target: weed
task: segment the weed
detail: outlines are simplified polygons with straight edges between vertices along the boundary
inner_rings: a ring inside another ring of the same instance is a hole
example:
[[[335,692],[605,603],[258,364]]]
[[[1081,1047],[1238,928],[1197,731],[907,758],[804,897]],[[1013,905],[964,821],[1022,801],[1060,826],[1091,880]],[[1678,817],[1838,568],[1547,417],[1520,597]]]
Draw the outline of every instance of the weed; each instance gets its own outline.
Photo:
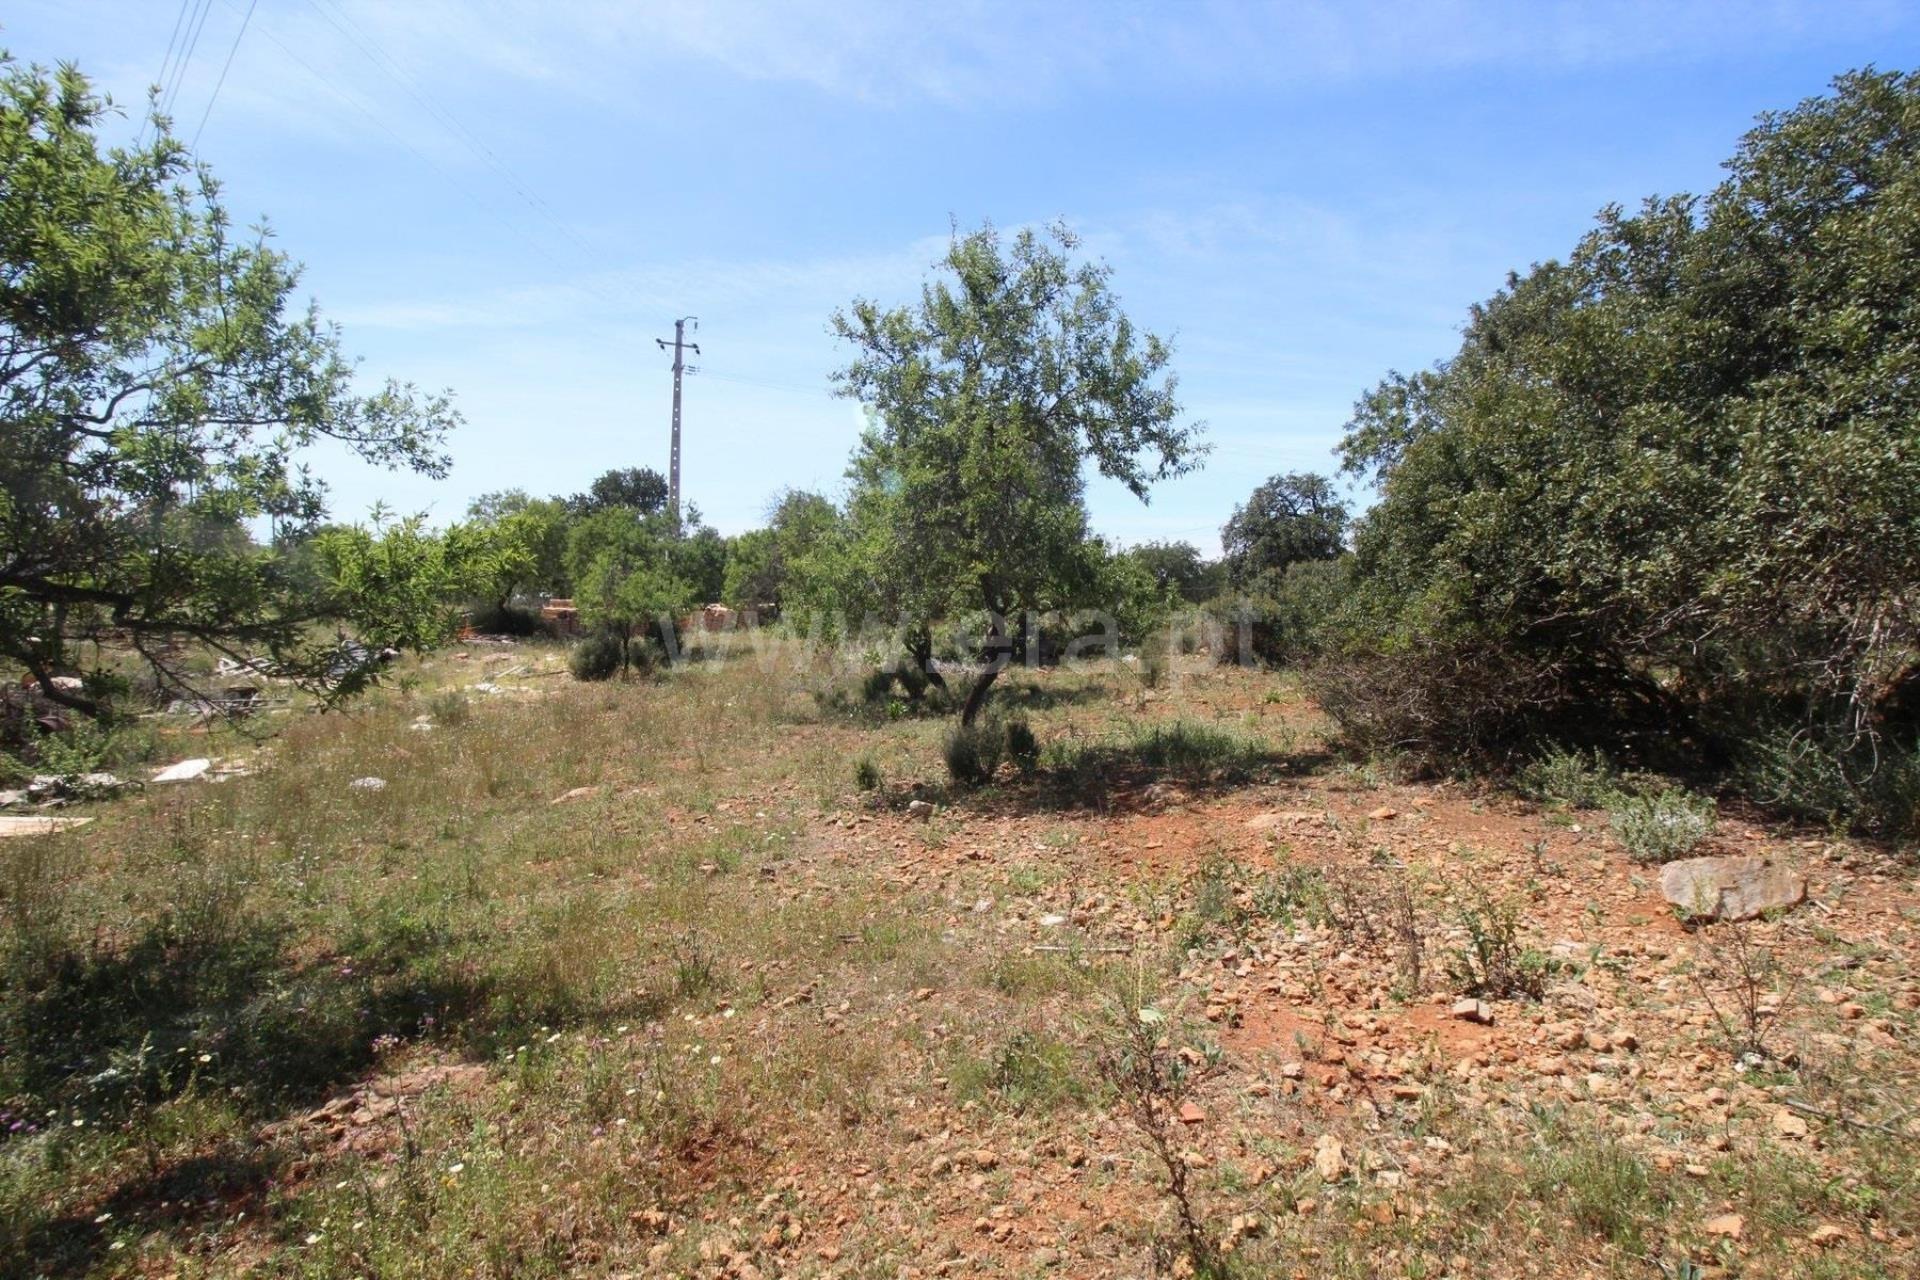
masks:
[[[1073,1046],[1060,1039],[1021,1029],[989,1058],[966,1060],[953,1072],[955,1095],[963,1099],[990,1094],[1016,1112],[1047,1111],[1085,1102],[1089,1095],[1088,1083],[1078,1074],[1080,1059]]]
[[[1114,1092],[1123,1111],[1146,1142],[1165,1179],[1164,1192],[1174,1212],[1180,1233],[1179,1247],[1192,1274],[1203,1277],[1224,1275],[1225,1266],[1216,1244],[1204,1228],[1189,1165],[1179,1139],[1182,1109],[1194,1081],[1193,1055],[1182,1054],[1175,1042],[1176,1024],[1165,1012],[1145,1000],[1142,977],[1137,972],[1132,983],[1114,1000],[1094,1054],[1099,1075]]]
[[[883,785],[884,779],[879,766],[870,755],[863,755],[855,762],[854,777],[856,787],[863,792],[878,791]]]
[[[1559,1202],[1575,1224],[1632,1254],[1644,1251],[1644,1228],[1663,1205],[1651,1175],[1643,1160],[1608,1134],[1576,1132],[1556,1120],[1548,1124],[1525,1167],[1528,1192],[1540,1202]]]
[[[1424,974],[1425,940],[1420,920],[1414,888],[1407,877],[1403,875],[1394,878],[1389,887],[1387,905],[1388,929],[1394,945],[1399,978],[1400,993],[1407,997],[1417,996],[1422,989]]]
[[[1756,1065],[1772,1058],[1767,1039],[1778,1025],[1780,1009],[1791,1002],[1798,988],[1799,974],[1786,972],[1774,950],[1755,941],[1746,922],[1726,921],[1703,935],[1698,961],[1689,968],[1689,975],[1709,1008],[1734,1059]]]
[[[1620,776],[1614,765],[1596,749],[1589,753],[1554,747],[1524,767],[1516,779],[1519,791],[1535,800],[1562,804],[1577,809],[1596,809],[1606,807],[1619,789]]]
[[[1456,949],[1449,961],[1449,974],[1466,994],[1499,998],[1540,998],[1556,965],[1552,958],[1521,942],[1518,905],[1511,901],[1495,903],[1481,895],[1473,904],[1459,910],[1459,923],[1466,935],[1467,947]]]
[[[435,722],[449,726],[458,726],[466,723],[472,716],[472,702],[467,694],[460,690],[444,690],[427,699],[427,709]]]
[[[1662,864],[1685,856],[1710,834],[1716,823],[1716,807],[1711,799],[1676,790],[1638,796],[1618,795],[1608,808],[1611,831],[1634,862]]]
[[[1200,921],[1210,924],[1228,922],[1235,914],[1234,891],[1236,874],[1240,869],[1229,860],[1217,855],[1211,855],[1204,860],[1195,880],[1193,911]]]
[[[1007,880],[1009,891],[1019,896],[1030,897],[1039,894],[1053,882],[1054,875],[1042,867],[1033,865],[1022,865],[1014,868],[1009,872]]]
[[[698,999],[717,988],[721,981],[716,960],[705,941],[698,932],[689,931],[676,938],[672,944],[674,989],[681,998],[691,1000]]]
[[[1322,907],[1327,891],[1322,874],[1316,867],[1289,864],[1279,871],[1263,876],[1252,888],[1251,909],[1258,916],[1284,926],[1291,926],[1297,916],[1311,917],[1324,914]]]

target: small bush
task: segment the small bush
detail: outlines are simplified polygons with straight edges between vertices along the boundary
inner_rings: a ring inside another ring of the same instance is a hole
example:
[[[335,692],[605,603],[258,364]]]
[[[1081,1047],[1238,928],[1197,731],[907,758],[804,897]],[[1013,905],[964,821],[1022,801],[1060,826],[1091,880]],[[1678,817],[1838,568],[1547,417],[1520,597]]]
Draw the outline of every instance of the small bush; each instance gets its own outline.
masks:
[[[863,756],[856,761],[854,774],[856,787],[863,792],[877,791],[883,784],[883,776],[876,762],[869,756]]]
[[[944,746],[944,758],[950,777],[965,786],[979,786],[989,783],[997,771],[1006,747],[1005,728],[998,723],[987,721],[968,726],[958,725],[947,734]]]
[[[1852,752],[1831,748],[1802,732],[1776,730],[1755,734],[1740,746],[1733,771],[1735,784],[1753,800],[1804,819],[1849,827],[1898,841],[1920,840],[1920,753],[1886,741],[1858,744]]]
[[[470,719],[472,707],[471,700],[466,693],[460,690],[445,690],[429,698],[427,702],[428,711],[436,722],[450,726],[462,724]]]
[[[860,701],[869,705],[883,704],[893,696],[895,673],[882,668],[869,671],[862,676],[859,688]]]
[[[1612,833],[1635,862],[1661,864],[1686,856],[1715,828],[1716,808],[1711,798],[1695,796],[1683,791],[1671,791],[1641,796],[1618,796],[1608,809]]]
[[[72,777],[98,771],[124,770],[151,759],[157,749],[155,733],[149,723],[130,721],[103,726],[98,722],[73,715],[66,728],[48,733],[29,723],[17,755],[0,749],[0,782],[23,781],[37,775]]]
[[[1516,780],[1522,794],[1538,801],[1560,803],[1576,809],[1596,809],[1606,807],[1619,788],[1619,773],[1611,762],[1596,749],[1588,753],[1555,747],[1524,767]]]
[[[1023,775],[1031,775],[1038,769],[1040,758],[1040,745],[1031,727],[1025,719],[1016,717],[1007,721],[1005,725],[1005,754]]]
[[[882,723],[910,715],[921,716],[943,715],[953,710],[954,700],[942,686],[934,684],[927,672],[907,660],[893,669],[884,666],[865,669],[852,674],[836,676],[823,687],[815,690],[815,699],[824,710],[871,723]]]
[[[931,678],[926,670],[909,658],[900,662],[893,675],[903,693],[912,701],[920,700],[932,685]]]
[[[621,670],[624,659],[623,647],[618,637],[603,632],[592,634],[575,644],[569,655],[569,669],[574,678],[584,681],[598,681],[610,679]]]

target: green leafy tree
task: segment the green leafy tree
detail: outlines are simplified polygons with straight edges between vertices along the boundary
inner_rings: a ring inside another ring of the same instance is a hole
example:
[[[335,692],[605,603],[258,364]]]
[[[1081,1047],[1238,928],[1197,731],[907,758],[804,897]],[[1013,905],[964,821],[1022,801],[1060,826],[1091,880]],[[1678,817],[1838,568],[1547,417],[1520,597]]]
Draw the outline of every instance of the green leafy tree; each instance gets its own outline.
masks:
[[[358,394],[334,329],[292,303],[298,272],[260,233],[235,236],[211,177],[157,119],[153,142],[104,150],[95,131],[111,108],[72,66],[49,72],[0,56],[0,423],[0,656],[27,668],[50,699],[99,712],[94,700],[51,683],[82,641],[114,637],[144,654],[164,682],[190,691],[191,677],[174,662],[170,641],[186,637],[228,652],[270,650],[287,668],[319,677],[338,666],[337,655],[306,644],[312,622],[363,614],[349,592],[316,592],[273,546],[257,547],[244,533],[250,522],[270,525],[276,541],[316,526],[324,512],[321,487],[299,463],[300,449],[324,437],[377,464],[444,473],[443,435],[460,420],[446,399],[393,383],[369,395]]]
[[[652,468],[614,468],[596,478],[585,493],[576,495],[567,503],[576,515],[589,515],[608,508],[621,507],[632,509],[643,515],[651,515],[665,510],[671,492],[667,480]]]
[[[675,559],[681,574],[691,593],[691,603],[698,605],[719,602],[723,596],[729,549],[728,540],[713,527],[700,523],[698,509],[689,505],[687,519],[679,531],[679,545],[675,550]]]
[[[396,520],[377,508],[369,523],[330,527],[317,533],[313,541],[325,586],[340,603],[339,620],[350,625],[365,646],[421,650],[433,648],[451,634],[458,617],[460,601],[499,573],[496,548],[472,526],[455,526],[440,534],[429,529],[421,515]],[[350,668],[350,692],[364,684],[372,668]]]
[[[1191,604],[1199,604],[1218,594],[1223,584],[1225,568],[1221,562],[1207,561],[1192,543],[1179,542],[1148,542],[1129,548],[1125,554],[1145,571],[1164,595]]]
[[[1245,504],[1237,507],[1221,530],[1225,569],[1231,585],[1242,591],[1260,590],[1263,583],[1275,585],[1292,565],[1307,561],[1334,559],[1341,554],[1349,511],[1328,479],[1315,473],[1291,473],[1273,476],[1255,489]]]
[[[575,599],[584,623],[619,638],[622,670],[635,666],[652,634],[664,641],[679,617],[698,600],[697,586],[686,577],[684,560],[688,543],[677,536],[668,512],[644,515],[632,507],[613,506],[579,520],[569,537],[569,572],[576,584]]]
[[[1423,374],[1390,377],[1359,403],[1344,446],[1347,466],[1377,479],[1382,499],[1361,523],[1347,649],[1364,664],[1333,696],[1334,710],[1365,736],[1485,755],[1514,750],[1542,737],[1599,736],[1620,747],[1733,762],[1791,804],[1795,768],[1842,780],[1851,809],[1890,829],[1920,821],[1920,765],[1914,764],[1920,620],[1920,77],[1864,71],[1839,78],[1832,94],[1759,119],[1711,194],[1649,200],[1633,212],[1609,207],[1566,260],[1537,265],[1472,312],[1457,354]]]
[[[786,576],[780,563],[777,533],[772,528],[758,528],[736,535],[729,543],[721,599],[734,608],[747,609],[774,602]]]
[[[740,609],[769,604],[782,608],[796,567],[819,550],[836,531],[841,515],[829,500],[816,493],[790,489],[781,494],[769,508],[766,527],[739,535],[730,546],[722,599]]]
[[[1104,264],[1072,262],[1078,239],[1058,225],[1046,237],[1024,230],[1007,242],[990,226],[952,240],[938,277],[924,285],[918,305],[889,309],[864,299],[833,317],[833,328],[857,353],[836,379],[839,390],[867,405],[873,419],[852,460],[848,559],[864,599],[893,607],[912,630],[961,611],[982,610],[988,618],[983,654],[989,664],[963,704],[962,722],[974,723],[1011,648],[1008,618],[1080,603],[1095,578],[1087,533],[1083,467],[1089,464],[1145,501],[1153,481],[1189,471],[1202,453],[1196,425],[1180,425],[1166,343],[1136,329],[1117,305]]]
[[[492,530],[503,545],[519,554],[502,567],[514,570],[497,579],[484,595],[502,606],[521,593],[567,596],[572,588],[566,565],[567,544],[572,518],[562,499],[531,499],[523,490],[511,489],[481,496],[469,505],[469,517],[474,526]]]

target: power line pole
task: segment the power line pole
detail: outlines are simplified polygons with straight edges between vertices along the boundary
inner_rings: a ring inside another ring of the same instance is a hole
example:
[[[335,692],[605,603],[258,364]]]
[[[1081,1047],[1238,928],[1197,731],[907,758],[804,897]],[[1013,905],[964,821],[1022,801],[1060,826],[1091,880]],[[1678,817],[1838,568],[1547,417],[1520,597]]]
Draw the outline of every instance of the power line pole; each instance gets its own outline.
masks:
[[[689,348],[697,355],[701,353],[698,344],[685,341],[685,330],[690,325],[697,331],[698,324],[697,317],[688,316],[675,321],[675,337],[671,343],[674,359],[672,369],[674,377],[673,383],[669,488],[669,504],[676,527],[679,523],[681,511],[681,459],[682,375],[697,373],[698,369],[684,364],[683,348]],[[656,345],[663,350],[669,348],[666,340],[656,338]]]

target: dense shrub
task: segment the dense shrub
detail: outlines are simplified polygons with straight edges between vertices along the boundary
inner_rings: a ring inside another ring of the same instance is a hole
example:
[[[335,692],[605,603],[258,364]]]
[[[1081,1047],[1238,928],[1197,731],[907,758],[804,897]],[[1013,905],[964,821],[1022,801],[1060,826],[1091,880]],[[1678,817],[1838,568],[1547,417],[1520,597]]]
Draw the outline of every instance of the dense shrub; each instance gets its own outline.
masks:
[[[1537,265],[1472,312],[1458,353],[1426,372],[1391,376],[1360,401],[1343,446],[1347,468],[1376,477],[1381,498],[1357,528],[1354,592],[1340,608],[1320,689],[1326,706],[1362,745],[1388,743],[1432,757],[1527,758],[1553,742],[1597,745],[1647,763],[1747,768],[1783,804],[1835,809],[1885,834],[1913,830],[1912,790],[1879,764],[1913,752],[1920,674],[1920,131],[1920,76],[1864,73],[1842,77],[1833,95],[1759,121],[1710,195],[1653,200],[1633,212],[1609,208],[1567,259]],[[1825,758],[1820,763],[1752,744],[1784,740]]]
[[[1027,720],[1014,716],[1005,722],[1005,754],[1022,774],[1030,775],[1037,770],[1040,758],[1040,746],[1037,738]]]
[[[991,782],[999,767],[1006,747],[1004,728],[996,722],[984,721],[969,725],[956,725],[947,734],[943,748],[944,759],[950,776],[954,781],[967,786],[980,786]]]
[[[1214,655],[1218,662],[1246,665],[1292,666],[1310,660],[1321,652],[1328,638],[1328,628],[1351,587],[1351,558],[1303,561],[1292,565],[1281,574],[1257,581],[1254,594],[1226,597],[1208,603],[1206,613]]]
[[[1738,743],[1733,772],[1734,782],[1747,797],[1804,819],[1837,825],[1854,824],[1897,841],[1920,842],[1920,751],[1893,742],[1819,743],[1803,733],[1777,728],[1754,735]]]
[[[607,680],[619,673],[625,660],[624,647],[619,637],[606,632],[594,632],[578,641],[569,654],[569,670],[576,679],[584,681]]]

